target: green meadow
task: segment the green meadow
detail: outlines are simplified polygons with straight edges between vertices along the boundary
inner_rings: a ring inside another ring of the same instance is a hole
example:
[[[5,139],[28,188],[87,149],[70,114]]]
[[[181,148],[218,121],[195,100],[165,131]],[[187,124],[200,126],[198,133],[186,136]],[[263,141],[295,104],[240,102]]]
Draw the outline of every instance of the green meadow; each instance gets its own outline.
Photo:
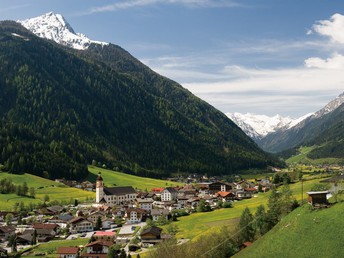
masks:
[[[306,156],[309,153],[317,147],[315,146],[311,146],[309,147],[303,147],[299,148],[299,154],[293,156],[286,160],[286,163],[289,164],[301,164],[299,163],[316,165],[329,164],[337,164],[343,162],[343,158],[330,158],[312,159]]]
[[[83,246],[89,242],[89,239],[83,238],[77,238],[79,239],[71,240],[61,240],[51,241],[47,243],[44,243],[40,244],[31,250],[23,254],[22,257],[31,258],[37,257],[40,254],[44,254],[44,257],[49,258],[56,258],[56,252],[58,247],[68,247],[79,246]]]
[[[188,216],[178,218],[180,221],[174,222],[178,229],[177,238],[197,239],[197,237],[200,237],[204,234],[210,233],[215,230],[223,226],[235,227],[240,217],[242,212],[246,207],[250,208],[251,212],[254,213],[257,207],[262,204],[266,205],[270,194],[270,191],[265,193],[259,193],[257,197],[236,202],[234,202],[233,208],[221,209],[203,213],[194,213]],[[301,190],[303,187],[303,198],[306,200],[307,196],[306,192],[310,190],[314,184],[318,183],[321,179],[316,179],[314,180],[304,181],[302,186],[300,182],[292,184],[290,184],[290,188],[292,191],[295,198],[300,201],[302,197]]]
[[[241,258],[280,257],[312,257],[316,258],[329,257],[344,257],[344,250],[343,246],[344,236],[344,203],[339,203],[328,209],[312,210],[311,206],[307,204],[295,210],[280,221],[274,228],[261,238],[254,242],[253,245],[236,254],[235,257]]]
[[[95,182],[98,174],[100,171],[104,182],[105,186],[109,187],[120,186],[133,186],[133,188],[143,190],[147,189],[149,192],[152,188],[161,187],[174,186],[183,185],[180,183],[164,180],[154,179],[150,178],[146,178],[128,174],[123,173],[105,169],[93,166],[89,166],[90,173],[87,179],[92,182]]]
[[[60,183],[33,175],[24,173],[20,175],[1,172],[0,175],[0,180],[4,178],[11,178],[13,184],[18,185],[22,185],[25,181],[30,189],[32,186],[35,190],[35,198],[26,197],[18,196],[15,194],[0,194],[0,210],[13,210],[15,203],[23,202],[26,206],[31,203],[36,204],[41,203],[46,195],[48,195],[51,202],[55,200],[60,202],[72,199],[78,199],[79,201],[83,201],[88,198],[95,198],[95,193],[75,188],[72,188]]]

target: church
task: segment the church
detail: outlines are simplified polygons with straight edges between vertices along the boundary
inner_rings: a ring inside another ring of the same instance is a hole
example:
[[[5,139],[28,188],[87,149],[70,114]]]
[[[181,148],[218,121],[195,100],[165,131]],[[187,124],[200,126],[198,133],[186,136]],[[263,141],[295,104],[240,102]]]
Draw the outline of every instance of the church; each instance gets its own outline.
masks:
[[[99,204],[106,204],[110,206],[117,205],[122,205],[130,202],[135,200],[137,196],[137,194],[135,190],[132,186],[114,187],[109,188],[105,187],[104,186],[103,178],[102,177],[100,171],[96,180],[96,203]]]

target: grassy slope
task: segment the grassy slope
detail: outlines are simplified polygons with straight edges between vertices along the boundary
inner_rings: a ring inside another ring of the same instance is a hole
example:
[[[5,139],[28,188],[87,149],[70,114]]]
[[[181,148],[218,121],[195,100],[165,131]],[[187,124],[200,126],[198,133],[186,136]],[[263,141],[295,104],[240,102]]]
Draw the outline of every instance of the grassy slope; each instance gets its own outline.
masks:
[[[72,188],[56,182],[43,178],[29,174],[18,175],[1,172],[0,175],[0,180],[4,178],[11,178],[13,183],[17,185],[22,185],[25,181],[28,185],[28,187],[35,187],[36,198],[21,197],[14,194],[0,194],[0,210],[9,210],[13,209],[14,204],[22,202],[26,205],[30,203],[41,203],[45,195],[49,196],[51,201],[55,200],[59,201],[73,199],[77,199],[82,200],[87,198],[95,198],[95,193],[81,190],[76,188]],[[87,180],[94,182],[99,171],[101,172],[106,186],[110,187],[115,185],[120,186],[132,186],[135,188],[144,190],[159,187],[174,186],[181,184],[179,183],[163,180],[154,179],[135,176],[91,166],[89,168],[90,173]]]
[[[34,257],[38,257],[34,255],[36,254],[43,253],[47,254],[43,257],[50,258],[56,258],[56,252],[58,247],[62,247],[79,246],[87,244],[89,241],[89,239],[83,238],[77,238],[79,239],[71,240],[51,241],[52,242],[44,243],[39,245],[31,251],[24,254],[23,257],[29,258]]]
[[[217,227],[225,225],[234,227],[236,223],[242,212],[246,207],[250,208],[251,212],[254,213],[257,207],[261,204],[267,204],[270,193],[269,192],[265,193],[259,193],[258,197],[240,201],[234,203],[234,208],[222,209],[206,213],[195,213],[189,216],[179,218],[179,221],[174,224],[177,225],[179,231],[176,236],[179,238],[183,237],[184,238],[195,239],[203,234],[210,233]],[[290,188],[293,192],[293,196],[298,200],[301,200],[301,183],[290,184]],[[305,193],[310,190],[313,184],[317,183],[320,179],[305,181],[303,186],[304,198],[308,195]]]
[[[172,182],[172,181],[163,180],[148,178],[140,177],[123,173],[113,171],[92,166],[89,166],[90,173],[87,179],[92,182],[95,182],[97,176],[100,171],[104,180],[104,184],[108,187],[119,186],[132,186],[135,188],[143,190],[148,189],[146,190],[151,190],[152,188],[159,187],[174,186],[181,185],[181,183]]]
[[[237,254],[236,257],[248,258],[269,257],[344,257],[344,250],[343,246],[344,238],[344,202],[327,209],[311,211],[309,204],[297,209],[286,217],[272,230],[263,237],[257,241],[250,247]]]
[[[49,196],[51,201],[55,200],[60,201],[65,200],[69,200],[70,198],[82,200],[88,198],[94,198],[95,194],[91,192],[81,190],[76,188],[72,188],[56,182],[43,178],[29,174],[18,175],[1,172],[0,175],[0,180],[4,178],[11,178],[13,183],[17,185],[21,185],[25,182],[27,183],[29,188],[34,186],[36,194],[36,198],[21,197],[14,194],[0,194],[0,210],[9,210],[13,209],[14,204],[22,202],[26,205],[30,203],[38,203],[43,201],[45,195]]]
[[[303,147],[299,148],[299,152],[301,153],[294,156],[293,156],[286,160],[287,165],[288,164],[299,163],[311,164],[315,165],[328,164],[335,164],[340,162],[344,160],[343,159],[337,158],[332,158],[312,159],[306,156],[309,153],[316,148],[316,146],[312,146],[310,147]]]

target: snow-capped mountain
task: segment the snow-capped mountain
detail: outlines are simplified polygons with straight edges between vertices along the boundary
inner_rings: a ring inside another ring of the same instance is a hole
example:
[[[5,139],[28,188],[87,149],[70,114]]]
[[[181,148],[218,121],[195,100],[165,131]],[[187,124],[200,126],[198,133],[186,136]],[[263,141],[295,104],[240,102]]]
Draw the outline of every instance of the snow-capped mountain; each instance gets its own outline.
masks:
[[[294,126],[312,114],[307,114],[307,115],[297,119],[294,119],[290,117],[283,117],[279,115],[276,115],[272,117],[264,115],[258,115],[250,113],[243,114],[239,113],[225,113],[234,122],[248,135],[255,140],[263,139],[269,133],[281,130],[285,130],[290,128]]]
[[[80,50],[84,50],[88,48],[92,43],[104,45],[108,45],[108,43],[97,41],[91,40],[86,36],[80,33],[75,33],[73,29],[64,18],[62,15],[50,12],[41,16],[21,21],[17,21],[33,33],[42,38],[52,40],[59,44],[76,49]]]
[[[338,107],[344,103],[344,92],[338,96],[333,100],[329,102],[326,106],[315,113],[314,114],[312,117],[313,118],[318,118],[323,116],[333,111],[338,108]]]

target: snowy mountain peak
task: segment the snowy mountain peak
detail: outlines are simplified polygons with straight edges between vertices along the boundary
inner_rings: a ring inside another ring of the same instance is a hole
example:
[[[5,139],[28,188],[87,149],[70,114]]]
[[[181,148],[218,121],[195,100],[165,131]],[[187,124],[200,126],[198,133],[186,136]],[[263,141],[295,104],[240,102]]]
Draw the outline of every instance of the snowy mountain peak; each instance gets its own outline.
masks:
[[[91,40],[86,36],[80,33],[76,33],[62,15],[50,12],[41,16],[21,21],[17,21],[33,33],[42,38],[52,40],[59,44],[76,49],[83,50],[87,49],[91,43],[104,45],[108,45],[108,43],[96,41]]]
[[[270,133],[275,131],[288,129],[294,126],[298,123],[303,120],[307,117],[311,115],[311,113],[301,118],[297,119],[293,119],[290,117],[284,117],[277,115],[271,117],[264,115],[258,115],[250,113],[243,114],[239,113],[225,113],[234,122],[248,135],[252,138],[256,140],[261,139]]]
[[[328,103],[325,107],[315,113],[312,118],[318,118],[331,112],[338,108],[338,107],[344,103],[344,92],[341,94],[333,100]]]

